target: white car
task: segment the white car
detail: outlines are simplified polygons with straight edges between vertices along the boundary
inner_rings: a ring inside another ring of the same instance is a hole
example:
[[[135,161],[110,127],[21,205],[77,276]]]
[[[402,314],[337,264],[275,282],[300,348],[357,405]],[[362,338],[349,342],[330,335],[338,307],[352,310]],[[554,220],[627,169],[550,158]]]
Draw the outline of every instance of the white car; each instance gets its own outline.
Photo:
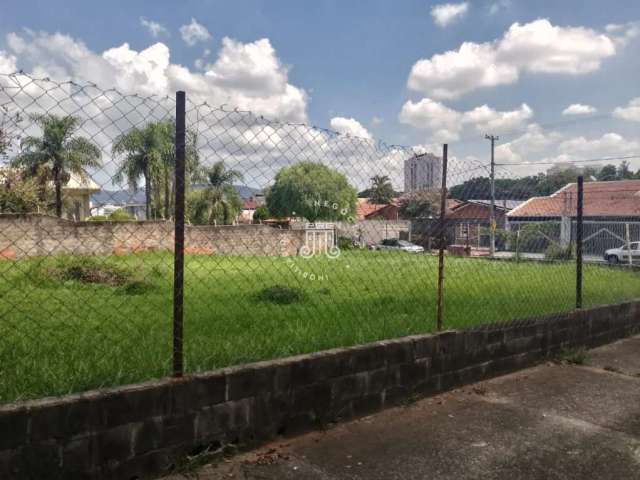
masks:
[[[629,254],[631,254],[632,261],[636,260],[640,261],[640,242],[632,242],[628,245],[630,246],[630,250],[628,249],[626,244],[618,248],[610,249],[606,250],[604,254],[604,259],[608,262],[612,264],[620,263],[629,261]]]
[[[375,250],[394,250],[405,251],[415,253],[420,253],[424,252],[424,248],[422,246],[416,245],[412,243],[405,240],[391,239],[385,239],[379,244],[375,246]]]

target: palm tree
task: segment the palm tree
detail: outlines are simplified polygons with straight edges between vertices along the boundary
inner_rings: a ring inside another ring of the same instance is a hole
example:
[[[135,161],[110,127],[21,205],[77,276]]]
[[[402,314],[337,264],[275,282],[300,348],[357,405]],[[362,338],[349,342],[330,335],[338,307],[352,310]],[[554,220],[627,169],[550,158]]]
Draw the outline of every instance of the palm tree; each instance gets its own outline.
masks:
[[[112,149],[114,156],[123,155],[123,160],[114,176],[114,180],[120,184],[125,178],[129,185],[135,192],[138,188],[138,181],[142,176],[145,186],[146,217],[151,218],[152,206],[155,202],[155,211],[163,210],[163,217],[169,220],[172,207],[172,202],[175,185],[174,171],[175,165],[175,120],[148,123],[144,128],[134,128],[119,136],[116,140]],[[185,170],[186,175],[185,184],[189,185],[191,181],[199,179],[199,160],[197,148],[197,138],[194,132],[187,130],[185,152],[186,161]]]
[[[392,185],[388,176],[384,175],[376,175],[371,178],[372,184],[370,198],[370,203],[375,204],[387,204],[391,202],[395,194]]]
[[[210,168],[205,170],[204,174],[207,180],[207,185],[195,201],[193,216],[196,220],[196,223],[205,223],[212,224],[216,223],[218,218],[222,218],[222,223],[227,224],[231,224],[236,213],[241,207],[241,201],[237,192],[233,185],[236,180],[240,181],[244,178],[239,171],[225,168],[224,161],[218,161]]]
[[[135,127],[117,138],[112,148],[113,156],[123,156],[123,160],[114,175],[114,181],[120,183],[125,179],[132,190],[137,191],[140,177],[144,179],[146,214],[147,219],[151,219],[151,212],[153,184],[158,183],[158,179],[163,169],[163,162],[167,157],[167,152],[170,148],[168,144],[172,139],[167,137],[167,129],[160,123],[151,123],[143,128]]]
[[[83,179],[87,177],[86,168],[100,168],[101,152],[97,146],[84,137],[74,136],[80,125],[79,119],[72,116],[58,116],[51,114],[30,115],[31,120],[41,128],[43,134],[39,137],[28,136],[21,140],[21,152],[13,161],[14,166],[24,167],[31,176],[36,176],[40,175],[44,186],[49,179],[53,181],[55,189],[55,206],[56,216],[62,217],[62,186],[70,179],[70,174],[74,174]]]
[[[163,184],[163,199],[164,219],[170,219],[172,210],[175,190],[175,121],[172,120],[159,123],[159,128],[164,138],[163,144],[161,180]],[[186,132],[185,153],[185,188],[188,189],[192,182],[199,181],[204,181],[204,173],[199,163],[199,157],[197,147],[197,134],[189,128]]]

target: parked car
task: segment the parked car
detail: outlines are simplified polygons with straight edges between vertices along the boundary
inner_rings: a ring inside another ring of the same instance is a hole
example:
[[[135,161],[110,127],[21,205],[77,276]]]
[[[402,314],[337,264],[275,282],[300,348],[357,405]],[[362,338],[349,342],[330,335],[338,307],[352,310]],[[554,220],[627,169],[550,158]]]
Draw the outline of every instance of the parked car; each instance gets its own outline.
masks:
[[[636,259],[640,260],[640,242],[632,242],[628,245],[630,246],[630,250],[628,249],[626,244],[618,248],[610,249],[606,250],[604,254],[604,258],[608,263],[613,264],[629,261],[629,254],[631,254],[632,261]]]
[[[410,252],[415,253],[419,253],[424,252],[424,248],[422,246],[416,245],[412,243],[405,240],[400,240],[395,238],[393,239],[385,239],[379,244],[374,247],[374,249],[379,250],[397,250]]]

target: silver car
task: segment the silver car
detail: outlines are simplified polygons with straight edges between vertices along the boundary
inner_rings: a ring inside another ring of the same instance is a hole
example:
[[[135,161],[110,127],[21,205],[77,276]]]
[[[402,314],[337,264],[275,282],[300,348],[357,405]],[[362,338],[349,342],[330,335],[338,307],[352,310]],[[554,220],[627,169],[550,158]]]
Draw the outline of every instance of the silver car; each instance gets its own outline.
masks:
[[[374,248],[377,250],[394,250],[405,251],[415,253],[420,253],[424,252],[424,248],[422,246],[416,245],[412,243],[405,240],[391,239],[386,239],[379,244]]]
[[[636,260],[640,261],[640,242],[632,242],[629,244],[630,248],[629,250],[626,244],[618,248],[610,249],[606,250],[604,254],[604,259],[608,262],[612,264],[620,263],[629,261],[630,256],[633,263]]]

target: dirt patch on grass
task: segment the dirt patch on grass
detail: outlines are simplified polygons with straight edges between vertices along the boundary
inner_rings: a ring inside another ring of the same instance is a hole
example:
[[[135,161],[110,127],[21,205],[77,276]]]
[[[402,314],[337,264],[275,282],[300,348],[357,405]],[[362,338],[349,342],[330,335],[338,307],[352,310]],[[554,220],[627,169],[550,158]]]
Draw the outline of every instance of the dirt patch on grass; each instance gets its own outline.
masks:
[[[117,287],[119,292],[129,295],[144,294],[154,287],[149,281],[142,277],[139,271],[131,267],[111,264],[91,257],[77,257],[70,259],[61,259],[54,265],[45,268],[43,273],[47,279],[59,282],[76,282]]]
[[[279,285],[275,285],[263,289],[258,292],[256,296],[259,301],[267,302],[280,305],[285,305],[303,302],[306,298],[306,294],[302,289],[298,288]]]

